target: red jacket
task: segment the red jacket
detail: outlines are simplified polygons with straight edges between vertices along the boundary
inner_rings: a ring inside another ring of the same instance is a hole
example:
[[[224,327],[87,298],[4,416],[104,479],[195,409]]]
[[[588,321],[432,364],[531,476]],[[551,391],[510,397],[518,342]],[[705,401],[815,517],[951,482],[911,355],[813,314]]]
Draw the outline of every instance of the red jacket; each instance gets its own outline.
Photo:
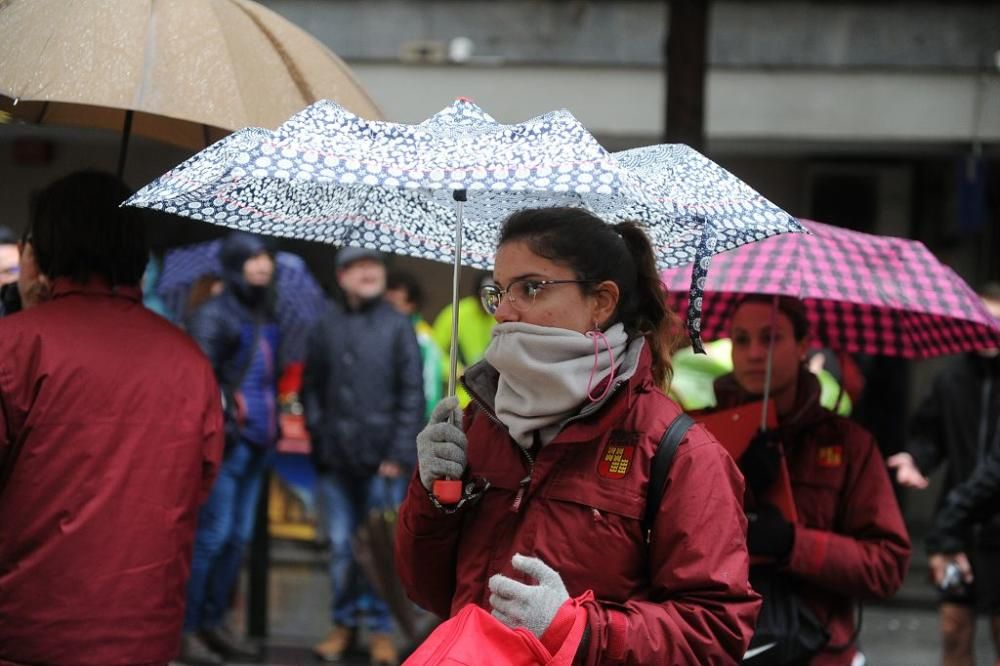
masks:
[[[142,306],[138,289],[110,289],[94,284],[83,287],[57,279],[52,301],[0,320],[0,462],[17,453],[7,482],[0,490],[0,662],[86,666],[165,663],[177,654],[197,509],[216,473],[223,445],[220,394],[207,359],[184,333]]]
[[[795,589],[830,631],[830,646],[850,644],[855,627],[856,600],[888,598],[896,592],[903,582],[910,556],[910,541],[880,452],[873,437],[864,428],[821,407],[819,382],[805,369],[799,377],[799,391],[793,412],[781,418],[780,430],[785,448],[798,519],[792,552],[785,570],[798,579]],[[752,398],[742,393],[730,374],[715,381],[719,407],[730,408]],[[810,662],[814,666],[849,665],[855,652],[853,644],[847,650],[823,652]]]
[[[403,505],[397,535],[397,568],[412,600],[445,618],[471,602],[489,610],[488,578],[497,572],[516,577],[510,559],[517,553],[539,557],[559,572],[571,597],[592,589],[598,601],[587,604],[590,635],[586,664],[705,664],[736,663],[749,643],[760,601],[749,585],[741,476],[729,456],[709,433],[700,426],[691,428],[674,458],[650,545],[640,528],[653,451],[670,423],[682,410],[653,385],[649,351],[643,347],[634,376],[620,386],[595,414],[568,423],[553,441],[539,450],[533,464],[495,418],[491,406],[496,372],[484,363],[468,370],[465,383],[477,402],[467,410],[464,426],[469,438],[468,475],[487,479],[492,485],[478,503],[449,516],[434,508],[416,475]],[[624,458],[612,469],[604,458],[617,447]],[[478,381],[483,373],[493,375],[491,382]]]

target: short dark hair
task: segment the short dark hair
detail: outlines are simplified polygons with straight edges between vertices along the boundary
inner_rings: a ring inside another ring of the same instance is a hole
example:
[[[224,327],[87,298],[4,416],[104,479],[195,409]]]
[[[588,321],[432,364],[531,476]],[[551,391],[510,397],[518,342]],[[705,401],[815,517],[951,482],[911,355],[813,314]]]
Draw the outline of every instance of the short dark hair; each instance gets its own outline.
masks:
[[[650,241],[643,230],[634,222],[622,222],[611,225],[584,209],[569,207],[553,207],[522,210],[510,216],[503,225],[498,246],[514,241],[525,241],[535,254],[555,262],[565,264],[575,272],[578,279],[596,282],[613,281],[619,287],[620,295],[615,318],[624,325],[629,337],[645,336],[652,352],[654,381],[664,389],[672,376],[671,356],[677,345],[676,315],[666,306],[666,292],[659,275]],[[586,294],[591,285],[580,285]]]
[[[806,306],[800,299],[790,296],[783,295],[778,297],[777,302],[778,311],[786,316],[791,322],[795,340],[800,342],[809,336],[810,328]],[[729,320],[744,303],[756,303],[772,305],[775,299],[774,295],[758,293],[752,293],[736,300],[729,312]]]
[[[407,301],[419,310],[423,307],[424,297],[423,289],[416,277],[410,273],[399,271],[394,271],[387,276],[387,289],[392,290],[403,289],[406,294]]]
[[[74,173],[51,184],[39,194],[29,235],[40,271],[50,279],[64,277],[81,284],[95,277],[102,278],[112,286],[135,286],[141,281],[148,258],[142,213],[136,209],[119,205],[133,193],[121,180],[107,173],[91,171]]]

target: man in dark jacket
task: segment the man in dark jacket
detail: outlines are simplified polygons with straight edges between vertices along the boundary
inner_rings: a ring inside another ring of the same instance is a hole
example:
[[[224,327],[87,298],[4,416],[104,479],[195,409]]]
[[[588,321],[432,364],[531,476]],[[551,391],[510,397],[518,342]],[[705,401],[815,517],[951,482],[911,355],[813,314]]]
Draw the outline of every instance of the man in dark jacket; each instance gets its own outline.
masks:
[[[396,506],[401,500],[415,461],[415,437],[421,426],[424,410],[421,357],[411,322],[382,299],[387,275],[380,253],[350,246],[337,252],[335,264],[344,303],[331,303],[313,330],[309,343],[303,381],[303,402],[312,443],[312,459],[318,471],[318,494],[324,513],[331,546],[330,568],[333,596],[333,631],[314,650],[319,659],[337,661],[352,644],[360,610],[367,610],[371,635],[371,657],[374,664],[395,664],[398,658],[390,636],[391,621],[386,604],[373,593],[354,560],[350,541],[356,528],[371,506]]]
[[[912,434],[906,451],[891,457],[887,463],[896,469],[897,481],[904,486],[923,490],[929,485],[927,476],[941,464],[947,463],[946,479],[939,498],[937,521],[941,528],[930,536],[927,543],[934,582],[940,587],[951,558],[941,554],[962,552],[971,555],[976,578],[975,585],[955,580],[939,592],[944,664],[972,664],[976,608],[990,615],[995,652],[1000,656],[1000,573],[995,565],[1000,557],[1000,516],[976,513],[979,523],[955,519],[954,514],[973,504],[972,498],[981,493],[981,483],[968,490],[958,490],[1000,445],[1000,358],[994,349],[963,355],[936,377],[930,393],[918,409],[912,425]],[[987,308],[996,316],[1000,316],[1000,284],[985,285],[979,292]]]
[[[245,548],[253,534],[258,496],[278,433],[276,398],[280,371],[278,326],[273,313],[275,263],[263,240],[249,234],[235,233],[226,238],[221,249],[224,288],[222,293],[205,302],[192,316],[187,329],[211,361],[224,395],[226,410],[226,452],[218,478],[200,515],[186,609],[182,655],[185,661],[221,663],[222,658],[251,658],[257,655],[256,647],[233,636],[224,625],[224,616],[239,575]]]
[[[177,655],[198,505],[207,495],[221,458],[223,443],[219,390],[208,361],[186,334],[143,307],[138,286],[147,256],[138,212],[119,205],[131,192],[113,175],[78,172],[42,191],[24,249],[37,259],[38,276],[49,286],[47,299],[0,321],[0,663],[93,665],[163,664]]]

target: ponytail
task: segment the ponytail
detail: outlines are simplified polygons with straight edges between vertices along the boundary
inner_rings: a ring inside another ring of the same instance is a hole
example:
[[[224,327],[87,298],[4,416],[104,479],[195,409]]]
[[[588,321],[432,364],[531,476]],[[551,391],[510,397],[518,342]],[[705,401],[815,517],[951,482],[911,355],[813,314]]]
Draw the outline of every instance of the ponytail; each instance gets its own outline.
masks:
[[[652,351],[652,369],[654,381],[666,391],[672,378],[673,370],[671,360],[672,355],[679,345],[679,322],[675,313],[668,308],[666,302],[666,292],[657,270],[653,251],[647,236],[635,222],[621,222],[613,225],[613,229],[621,236],[632,257],[636,272],[633,298],[625,298],[619,308],[619,318],[632,334],[644,336]]]

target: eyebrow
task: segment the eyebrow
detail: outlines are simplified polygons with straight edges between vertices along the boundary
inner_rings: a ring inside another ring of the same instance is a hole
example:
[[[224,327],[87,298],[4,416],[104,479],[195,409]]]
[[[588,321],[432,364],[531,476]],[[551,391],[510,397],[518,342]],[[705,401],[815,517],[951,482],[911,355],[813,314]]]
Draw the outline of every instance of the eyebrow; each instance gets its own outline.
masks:
[[[543,280],[550,279],[539,273],[525,273],[512,277],[508,284],[521,280],[530,279],[535,278]],[[494,280],[498,286],[500,286],[500,282],[494,278]],[[501,290],[505,287],[501,286]]]

